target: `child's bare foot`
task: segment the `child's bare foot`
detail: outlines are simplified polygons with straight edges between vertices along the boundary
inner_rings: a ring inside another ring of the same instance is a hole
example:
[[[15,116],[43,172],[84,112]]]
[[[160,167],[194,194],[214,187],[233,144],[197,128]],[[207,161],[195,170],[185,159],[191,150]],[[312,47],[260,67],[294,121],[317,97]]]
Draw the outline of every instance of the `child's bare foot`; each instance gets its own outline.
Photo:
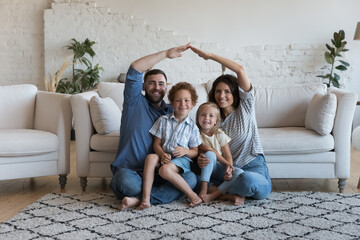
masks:
[[[221,195],[220,199],[225,200],[233,201],[235,206],[239,206],[243,204],[244,204],[245,200],[245,197],[244,197],[237,195],[226,194],[222,196]]]
[[[124,210],[124,209],[138,206],[140,204],[140,200],[134,197],[124,197],[120,206],[119,205],[119,210]]]
[[[145,201],[141,202],[141,203],[137,208],[138,210],[142,210],[148,208],[152,207],[151,206],[150,202],[146,201]]]
[[[206,203],[210,202],[215,199],[216,199],[222,195],[223,194],[219,191],[221,190],[216,189],[216,190],[210,193],[206,194],[205,194],[201,197],[204,203]]]
[[[204,203],[208,203],[212,201],[213,199],[212,194],[205,194],[201,196],[202,199]]]
[[[202,196],[207,194],[207,191],[205,191],[201,190],[198,195],[200,199],[201,197],[202,199]]]
[[[197,205],[202,203],[202,199],[197,195],[195,195],[195,197],[190,199],[190,207],[193,207]]]
[[[234,204],[235,206],[239,206],[243,204],[244,204],[245,200],[245,197],[244,197],[237,195],[233,195],[234,197]]]

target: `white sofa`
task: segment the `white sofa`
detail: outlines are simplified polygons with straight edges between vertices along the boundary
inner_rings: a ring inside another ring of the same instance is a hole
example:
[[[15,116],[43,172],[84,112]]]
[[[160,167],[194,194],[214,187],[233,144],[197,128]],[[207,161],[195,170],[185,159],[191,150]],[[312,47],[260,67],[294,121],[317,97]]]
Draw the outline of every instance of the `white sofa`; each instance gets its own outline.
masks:
[[[70,170],[70,138],[72,115],[70,100],[70,95],[38,91],[37,87],[33,85],[26,84],[22,85],[0,86],[0,180],[34,177],[55,175],[59,175],[60,188],[64,188],[66,183],[66,177]]]
[[[271,178],[338,178],[340,193],[344,190],[346,180],[350,174],[350,146],[351,126],[357,98],[357,94],[334,88],[327,89],[323,84],[307,84],[300,85],[254,86],[256,106],[256,115],[261,139],[269,169]],[[111,177],[110,164],[115,158],[120,134],[118,129],[107,134],[98,134],[93,127],[89,107],[89,102],[92,96],[97,96],[103,98],[108,97],[112,98],[121,111],[122,107],[124,84],[104,82],[99,84],[97,91],[74,95],[71,100],[75,123],[77,156],[77,174],[80,178],[82,189],[86,190],[86,177]],[[332,93],[336,94],[334,117],[330,127],[330,134],[321,135],[314,131],[305,127],[305,119],[309,104],[316,93],[324,94]],[[207,93],[210,89],[212,82],[194,85],[199,96],[199,101],[189,115],[194,118],[198,106],[207,100]]]

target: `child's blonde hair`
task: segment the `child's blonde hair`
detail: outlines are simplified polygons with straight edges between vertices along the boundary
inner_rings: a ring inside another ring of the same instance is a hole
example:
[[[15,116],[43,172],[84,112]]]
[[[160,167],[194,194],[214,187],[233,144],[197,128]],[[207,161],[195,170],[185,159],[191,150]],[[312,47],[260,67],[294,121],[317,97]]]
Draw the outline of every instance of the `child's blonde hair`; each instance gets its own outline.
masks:
[[[200,130],[201,132],[201,127],[199,123],[199,114],[201,109],[207,106],[214,108],[215,112],[217,116],[216,117],[216,123],[212,129],[211,128],[211,133],[213,134],[218,133],[218,129],[220,128],[221,120],[220,110],[217,104],[216,104],[212,102],[206,102],[202,104],[201,104],[198,109],[196,115],[196,123],[198,127]]]

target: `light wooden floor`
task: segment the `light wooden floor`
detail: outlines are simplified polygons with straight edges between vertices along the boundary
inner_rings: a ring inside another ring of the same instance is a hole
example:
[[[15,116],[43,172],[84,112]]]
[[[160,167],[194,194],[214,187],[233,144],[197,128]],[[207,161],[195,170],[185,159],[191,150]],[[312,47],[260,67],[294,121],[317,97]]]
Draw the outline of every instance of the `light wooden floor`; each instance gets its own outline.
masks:
[[[34,202],[45,194],[54,192],[57,193],[77,193],[81,192],[79,179],[76,175],[76,169],[75,143],[71,141],[71,172],[68,176],[68,180],[65,189],[61,190],[58,181],[58,176],[42,177],[0,181],[0,222],[6,221],[16,214],[28,205]],[[273,191],[309,191],[332,192],[338,192],[338,188],[337,179],[272,179]],[[347,182],[347,184],[344,193],[359,193],[360,189],[357,189],[357,185],[360,174],[360,151],[352,151],[351,170],[351,175]],[[111,179],[88,178],[87,192],[111,192],[108,186]]]

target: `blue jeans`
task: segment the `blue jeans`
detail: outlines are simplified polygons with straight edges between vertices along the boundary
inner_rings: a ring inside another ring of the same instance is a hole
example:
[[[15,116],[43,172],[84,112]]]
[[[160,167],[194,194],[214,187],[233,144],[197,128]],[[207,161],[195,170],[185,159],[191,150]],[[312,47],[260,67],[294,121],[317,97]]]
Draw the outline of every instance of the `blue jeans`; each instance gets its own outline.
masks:
[[[119,168],[117,172],[114,174],[112,179],[110,183],[110,187],[113,191],[115,195],[119,200],[126,196],[131,197],[135,197],[141,200],[142,196],[142,177],[135,171],[130,169],[124,168]],[[183,193],[175,187],[169,182],[163,179],[156,173],[154,180],[153,186],[151,191],[150,200],[150,204],[162,204],[171,202],[183,196]],[[182,176],[192,189],[196,186],[197,180],[195,174],[190,171],[182,174]]]
[[[209,160],[210,161],[208,165],[201,169],[201,176],[200,180],[203,181],[208,182],[210,181],[210,177],[219,181],[222,182],[218,187],[218,188],[222,194],[223,194],[227,193],[238,177],[238,176],[244,172],[242,169],[234,167],[233,176],[229,181],[224,181],[224,175],[226,168],[226,166],[218,162],[217,163],[217,158],[215,153],[211,151],[209,151],[205,153],[205,155]]]
[[[240,175],[231,187],[230,186],[229,193],[232,194],[236,194],[240,196],[249,197],[258,200],[267,198],[270,195],[272,187],[267,165],[266,164],[265,159],[263,155],[257,155],[259,156],[246,165],[242,167],[244,173]]]

